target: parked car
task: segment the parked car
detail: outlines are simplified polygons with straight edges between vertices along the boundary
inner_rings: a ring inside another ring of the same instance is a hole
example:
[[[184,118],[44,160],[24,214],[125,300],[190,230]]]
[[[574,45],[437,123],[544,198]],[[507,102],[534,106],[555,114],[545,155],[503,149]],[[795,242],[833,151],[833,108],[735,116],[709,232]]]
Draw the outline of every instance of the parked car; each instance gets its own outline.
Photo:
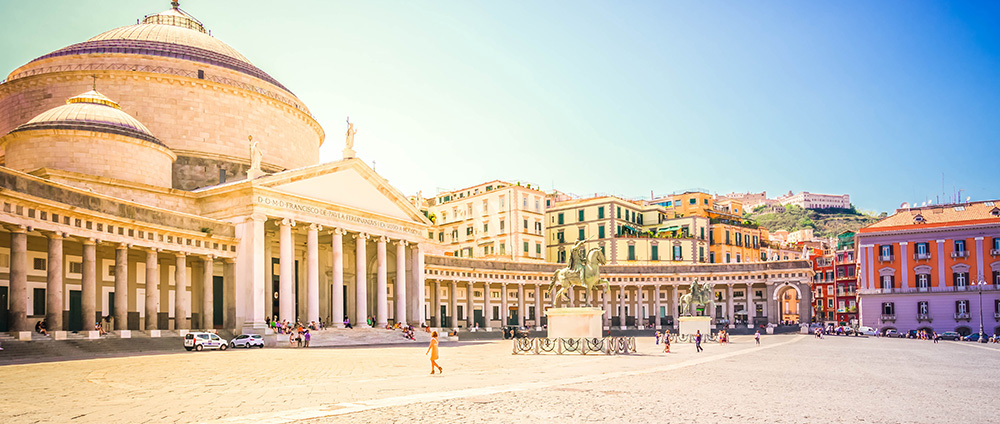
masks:
[[[264,344],[262,336],[257,334],[241,334],[230,341],[229,345],[234,348],[239,347],[247,348],[256,347],[263,348]]]
[[[868,336],[873,336],[877,333],[875,329],[871,327],[862,326],[858,326],[857,333]]]
[[[226,340],[213,333],[203,332],[192,332],[185,335],[184,340],[184,346],[186,350],[190,351],[192,350],[201,351],[205,349],[213,349],[226,350],[229,346]]]
[[[884,331],[884,336],[887,337],[901,337],[896,329],[888,329]]]
[[[962,336],[958,333],[953,331],[948,331],[950,332],[945,332],[938,335],[938,340],[960,340]]]
[[[914,339],[918,338],[919,334],[920,333],[916,330],[910,330],[906,333],[905,337],[910,339]]]
[[[972,333],[968,335],[963,337],[962,338],[963,341],[969,341],[976,342],[980,340],[981,333]]]

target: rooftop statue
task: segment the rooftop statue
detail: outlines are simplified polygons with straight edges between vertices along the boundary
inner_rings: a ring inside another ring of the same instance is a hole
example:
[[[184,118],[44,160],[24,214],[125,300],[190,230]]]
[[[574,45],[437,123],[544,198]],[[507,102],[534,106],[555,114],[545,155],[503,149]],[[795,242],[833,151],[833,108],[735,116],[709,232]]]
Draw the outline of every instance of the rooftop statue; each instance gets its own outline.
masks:
[[[248,136],[251,162],[250,169],[260,171],[261,169],[261,162],[263,153],[259,146],[259,141],[255,141],[252,136]]]

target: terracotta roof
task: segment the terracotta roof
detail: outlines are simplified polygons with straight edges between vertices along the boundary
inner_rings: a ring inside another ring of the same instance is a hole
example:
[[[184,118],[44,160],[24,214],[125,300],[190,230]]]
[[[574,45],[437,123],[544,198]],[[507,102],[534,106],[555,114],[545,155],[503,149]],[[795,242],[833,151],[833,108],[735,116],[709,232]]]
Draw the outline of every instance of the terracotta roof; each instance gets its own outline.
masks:
[[[1000,201],[977,202],[947,205],[940,205],[898,210],[895,214],[863,228],[859,232],[874,232],[903,227],[936,226],[944,226],[955,224],[991,222],[1000,223]]]

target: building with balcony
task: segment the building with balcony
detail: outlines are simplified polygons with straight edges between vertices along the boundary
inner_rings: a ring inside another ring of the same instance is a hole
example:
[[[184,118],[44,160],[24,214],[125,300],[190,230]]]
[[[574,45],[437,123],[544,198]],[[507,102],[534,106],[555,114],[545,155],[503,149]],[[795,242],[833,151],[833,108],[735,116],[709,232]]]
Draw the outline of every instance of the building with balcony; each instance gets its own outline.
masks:
[[[835,319],[837,325],[853,325],[857,323],[858,312],[857,305],[857,268],[854,238],[856,232],[848,231],[838,235],[834,258],[836,301],[835,300],[836,309]]]
[[[978,332],[981,324],[987,333],[1000,332],[1000,322],[997,318],[1000,307],[1000,209],[994,201],[979,202],[900,209],[893,215],[861,229],[857,235],[857,265],[859,304],[861,324],[882,329],[894,328],[902,332],[914,329],[924,329],[936,331]]]
[[[545,193],[529,185],[495,180],[459,190],[442,192],[429,199],[419,199],[420,207],[435,225],[428,236],[442,244],[446,256],[493,259],[504,258],[516,261],[543,261],[545,256]]]
[[[814,302],[815,322],[822,322],[828,325],[836,325],[837,300],[835,280],[834,261],[834,255],[823,251],[819,251],[809,256],[814,271],[812,287],[814,294]]]
[[[850,209],[850,196],[847,194],[839,195],[802,192],[794,194],[790,191],[785,195],[779,196],[776,200],[784,206],[795,205],[807,209],[828,209],[833,208],[846,209]]]

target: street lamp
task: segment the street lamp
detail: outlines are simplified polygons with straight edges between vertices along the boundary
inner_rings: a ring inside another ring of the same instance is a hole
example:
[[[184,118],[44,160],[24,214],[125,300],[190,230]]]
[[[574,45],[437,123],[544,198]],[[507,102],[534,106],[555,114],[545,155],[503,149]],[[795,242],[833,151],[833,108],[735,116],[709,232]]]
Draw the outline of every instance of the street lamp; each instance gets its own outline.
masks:
[[[985,334],[984,332],[983,321],[982,290],[987,283],[981,274],[978,281],[974,283],[977,287],[979,292],[980,320],[980,341],[984,338]]]

